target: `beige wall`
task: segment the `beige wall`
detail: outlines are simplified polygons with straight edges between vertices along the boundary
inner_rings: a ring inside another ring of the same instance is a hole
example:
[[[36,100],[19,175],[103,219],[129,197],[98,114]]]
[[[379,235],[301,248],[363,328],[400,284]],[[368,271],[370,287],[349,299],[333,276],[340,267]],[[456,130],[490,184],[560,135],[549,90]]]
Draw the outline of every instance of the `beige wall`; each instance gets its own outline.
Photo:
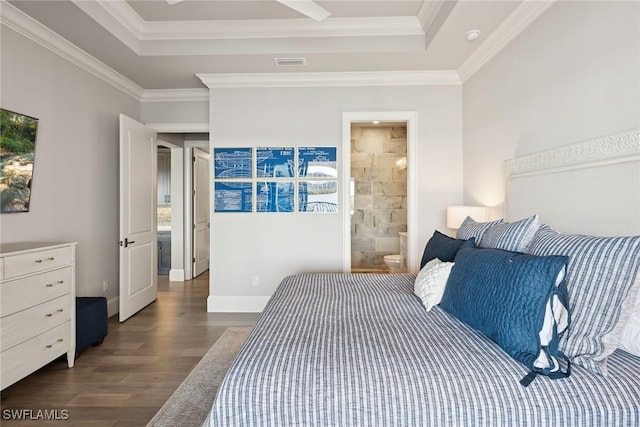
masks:
[[[494,58],[463,85],[464,163],[464,202],[471,205],[480,204],[493,207],[493,216],[502,216],[505,199],[503,162],[507,159],[616,133],[640,126],[640,2],[569,1],[557,2]],[[612,189],[612,191],[626,191],[630,189]]]
[[[339,188],[343,188],[347,174],[342,170],[343,114],[353,112],[415,111],[417,117],[415,165],[417,199],[415,203],[418,226],[413,232],[421,249],[436,228],[445,229],[445,212],[448,205],[459,203],[461,198],[461,145],[461,86],[448,86],[394,87],[325,87],[212,89],[210,99],[211,147],[293,146],[338,146]],[[249,214],[213,213],[211,225],[211,273],[209,309],[215,311],[222,307],[232,310],[259,311],[280,282],[287,275],[304,272],[343,272],[344,242],[350,239],[349,227],[344,223],[343,196],[340,191],[338,212],[331,214]],[[258,286],[254,285],[253,276],[260,278]]]
[[[82,296],[105,296],[117,302],[118,290],[119,191],[118,187],[119,143],[118,117],[121,112],[139,121],[141,103],[36,43],[2,26],[1,43],[1,91],[3,108],[39,118],[30,213],[4,214],[0,217],[1,242],[32,241],[77,241],[77,295]],[[103,293],[103,281],[109,281],[109,290]]]

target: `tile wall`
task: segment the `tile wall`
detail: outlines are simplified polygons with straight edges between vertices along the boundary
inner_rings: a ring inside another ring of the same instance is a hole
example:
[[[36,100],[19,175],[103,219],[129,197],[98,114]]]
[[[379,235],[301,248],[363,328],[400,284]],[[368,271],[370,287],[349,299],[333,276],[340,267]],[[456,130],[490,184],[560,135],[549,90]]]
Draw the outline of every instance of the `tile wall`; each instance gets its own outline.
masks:
[[[406,158],[406,124],[394,124],[375,125],[353,124],[351,130],[351,176],[355,182],[354,214],[351,219],[351,257],[353,270],[369,270],[385,269],[383,255],[400,253],[400,245],[399,232],[407,230],[407,180],[406,167],[398,166],[398,161]]]

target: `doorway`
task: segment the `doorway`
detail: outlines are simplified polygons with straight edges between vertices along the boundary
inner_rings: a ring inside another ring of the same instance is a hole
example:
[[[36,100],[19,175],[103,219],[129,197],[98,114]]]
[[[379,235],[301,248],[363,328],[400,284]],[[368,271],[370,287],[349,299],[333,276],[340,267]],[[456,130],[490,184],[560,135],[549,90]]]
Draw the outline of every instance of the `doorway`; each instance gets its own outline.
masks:
[[[208,135],[198,134],[186,134],[184,142],[184,230],[184,278],[188,280],[196,277],[209,269],[209,255],[210,211],[211,207],[209,185],[210,164]]]
[[[391,267],[397,272],[406,270],[406,249],[403,244],[407,229],[407,122],[381,122],[377,121],[351,123],[351,176],[353,195],[353,207],[351,215],[351,272],[388,272]]]
[[[193,151],[192,186],[193,186],[192,209],[192,217],[193,263],[192,267],[193,273],[193,277],[197,277],[209,269],[210,235],[210,193],[209,189],[210,175],[210,157],[208,151],[196,146]]]
[[[157,154],[158,159],[157,170],[157,229],[158,251],[158,275],[169,275],[171,267],[171,238],[172,234],[171,225],[172,212],[171,201],[171,151],[169,147],[159,144]]]
[[[406,248],[403,252],[406,256],[404,270],[415,274],[418,265],[415,233],[416,227],[416,178],[415,164],[417,116],[416,112],[352,112],[343,114],[342,174],[345,178],[343,182],[343,206],[348,207],[343,210],[343,271],[347,273],[352,271],[352,265],[357,265],[359,255],[357,249],[352,243],[352,230],[358,219],[352,220],[352,213],[356,215],[356,177],[352,175],[352,158],[351,147],[354,136],[351,129],[366,126],[385,124],[403,124],[402,132],[406,133],[406,147],[402,157],[394,153],[393,166],[398,176],[405,176],[406,193],[403,197],[404,206],[400,210],[406,213],[406,223],[396,225],[394,230],[400,233],[404,227],[406,234],[403,238]],[[385,242],[389,245],[384,252],[396,254],[400,254],[400,236],[397,234]],[[386,265],[378,260],[375,264],[381,269]],[[381,253],[372,257],[384,257]],[[392,169],[383,173],[393,173]],[[400,198],[390,198],[397,202]],[[363,218],[368,222],[372,218]],[[389,184],[390,189],[395,184]]]
[[[169,281],[183,281],[191,279],[209,268],[208,249],[208,234],[205,241],[201,238],[193,238],[197,230],[200,236],[205,236],[202,231],[203,217],[208,220],[204,223],[208,227],[209,206],[208,199],[208,185],[194,185],[198,173],[201,182],[208,179],[208,159],[204,166],[201,160],[199,169],[194,166],[196,159],[201,157],[198,153],[208,156],[208,134],[200,133],[161,133],[158,138],[159,144],[157,185],[158,185],[158,274],[169,275]],[[195,207],[196,199],[200,200],[199,208]],[[196,226],[197,217],[199,218],[200,226]],[[196,268],[196,258],[199,262]]]

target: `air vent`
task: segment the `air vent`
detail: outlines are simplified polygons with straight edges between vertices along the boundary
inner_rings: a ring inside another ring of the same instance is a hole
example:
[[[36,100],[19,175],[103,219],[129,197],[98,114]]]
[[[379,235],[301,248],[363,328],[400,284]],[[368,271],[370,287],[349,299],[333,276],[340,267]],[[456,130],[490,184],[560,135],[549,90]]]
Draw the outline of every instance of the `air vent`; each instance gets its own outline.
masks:
[[[306,59],[304,58],[274,58],[275,65],[280,67],[281,66],[305,66],[306,64]]]

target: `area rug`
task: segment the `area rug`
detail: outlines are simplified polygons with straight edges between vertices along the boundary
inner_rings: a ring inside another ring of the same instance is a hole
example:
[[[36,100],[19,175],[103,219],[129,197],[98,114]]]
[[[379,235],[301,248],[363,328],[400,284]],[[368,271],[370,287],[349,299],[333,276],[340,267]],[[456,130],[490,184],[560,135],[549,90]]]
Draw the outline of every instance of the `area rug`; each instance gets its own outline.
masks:
[[[217,390],[237,353],[251,331],[251,327],[229,327],[222,335],[155,415],[147,425],[147,427],[173,427],[177,426],[186,427],[196,426],[201,427],[206,418],[214,400]]]

